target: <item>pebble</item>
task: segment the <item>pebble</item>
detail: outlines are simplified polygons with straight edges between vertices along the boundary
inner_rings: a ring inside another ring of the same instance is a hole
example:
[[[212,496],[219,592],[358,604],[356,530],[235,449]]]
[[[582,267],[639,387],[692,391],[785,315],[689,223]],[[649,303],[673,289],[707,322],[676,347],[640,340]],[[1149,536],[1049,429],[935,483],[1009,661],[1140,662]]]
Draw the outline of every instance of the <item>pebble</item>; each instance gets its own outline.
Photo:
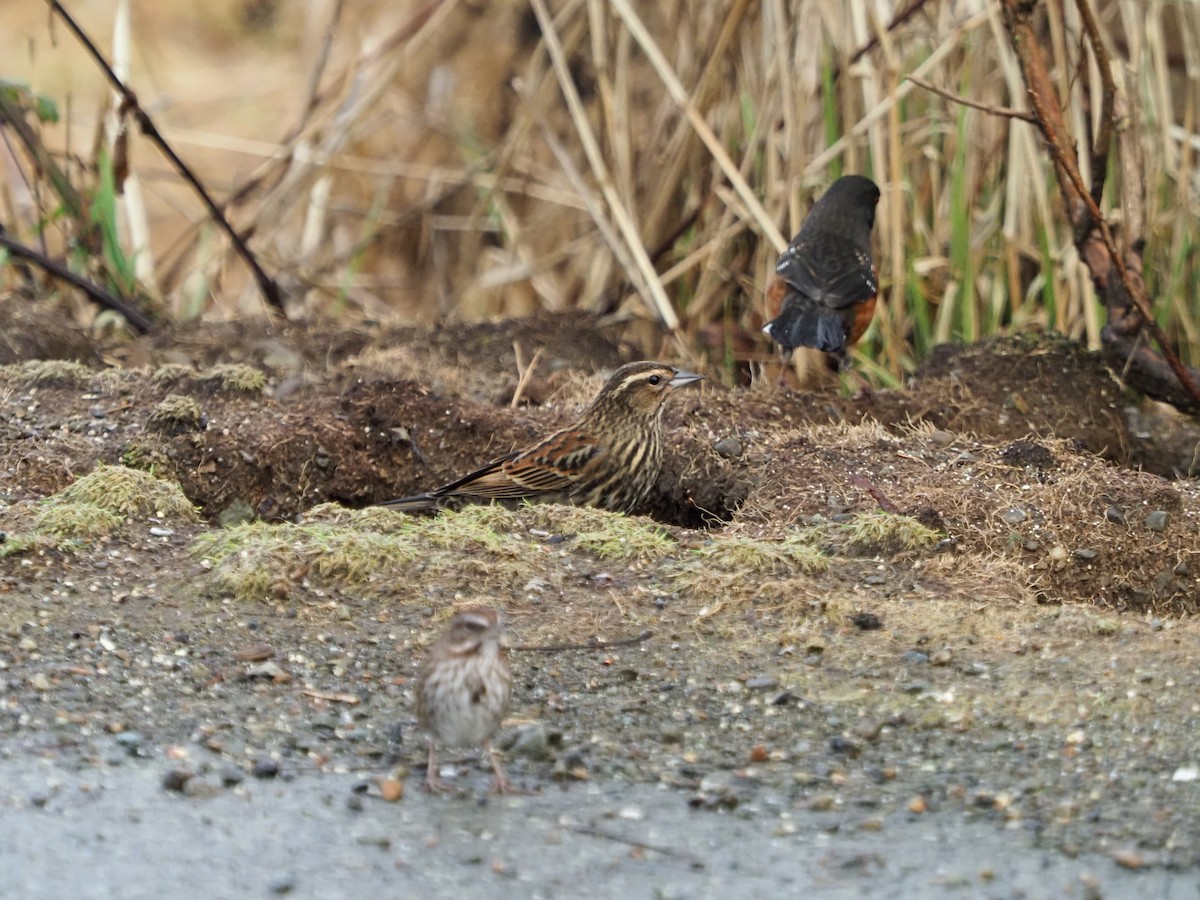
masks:
[[[1146,517],[1146,526],[1151,530],[1157,532],[1165,531],[1168,526],[1170,517],[1168,512],[1163,510],[1156,510],[1149,513]]]
[[[853,759],[861,755],[862,747],[858,742],[841,736],[835,736],[829,739],[829,747],[831,752]]]
[[[234,766],[227,766],[222,769],[220,779],[223,786],[228,787],[233,787],[241,784],[244,780],[244,774],[242,770]]]
[[[1107,521],[1121,525],[1126,525],[1126,518],[1124,512],[1115,506],[1110,506],[1105,511],[1105,517]]]
[[[1079,559],[1086,560],[1093,560],[1099,555],[1097,550],[1089,548],[1081,548],[1074,551],[1074,556]]]
[[[748,678],[745,682],[745,687],[749,690],[769,690],[778,687],[779,681],[774,677],[764,676]]]
[[[743,452],[743,446],[740,440],[731,437],[720,440],[714,446],[715,451],[722,457],[728,459],[740,457]]]
[[[38,644],[31,636],[23,636],[18,643],[18,649],[28,652],[36,651]]]
[[[34,690],[41,691],[46,691],[50,690],[52,686],[48,677],[43,672],[38,672],[28,678],[28,683]]]
[[[949,649],[942,649],[933,653],[930,657],[930,663],[934,666],[943,666],[947,665],[952,661],[953,655]]]
[[[162,778],[161,785],[164,790],[179,792],[183,792],[185,789],[189,780],[193,777],[194,773],[184,769],[174,768],[167,771]]]
[[[173,529],[157,526],[153,526],[148,530],[152,536],[161,537],[168,537],[174,535],[175,533]]]
[[[289,893],[296,887],[297,881],[296,876],[291,873],[285,873],[273,877],[268,883],[268,888],[271,893],[278,894],[284,894]]]
[[[1004,522],[1009,525],[1016,525],[1025,521],[1027,515],[1023,510],[1014,507],[1009,509],[1002,513],[1001,517]]]
[[[549,733],[542,723],[532,723],[519,728],[514,737],[509,751],[515,757],[522,757],[535,761],[542,761],[550,759],[551,754]]]
[[[270,758],[263,757],[256,760],[253,766],[252,773],[254,777],[262,779],[268,779],[278,776],[280,768],[278,762]]]
[[[137,755],[143,747],[145,743],[145,738],[143,734],[135,730],[130,730],[119,733],[115,739],[116,743],[123,748],[131,755]]]
[[[930,662],[930,658],[927,654],[914,650],[907,650],[902,657],[902,661],[908,664],[926,664]]]
[[[955,435],[950,432],[942,430],[936,430],[930,434],[930,439],[935,445],[946,446],[953,443],[955,439]]]

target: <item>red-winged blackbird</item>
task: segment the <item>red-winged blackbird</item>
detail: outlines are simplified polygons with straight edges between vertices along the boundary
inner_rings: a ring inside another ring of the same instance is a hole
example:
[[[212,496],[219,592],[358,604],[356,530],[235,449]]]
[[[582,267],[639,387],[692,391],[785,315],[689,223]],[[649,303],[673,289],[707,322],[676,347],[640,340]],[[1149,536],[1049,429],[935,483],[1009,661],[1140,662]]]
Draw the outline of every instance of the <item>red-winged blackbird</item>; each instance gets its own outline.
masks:
[[[411,511],[434,509],[450,501],[537,500],[585,505],[627,513],[635,509],[645,498],[659,477],[662,461],[662,405],[671,389],[698,381],[703,377],[659,362],[636,362],[624,365],[611,376],[580,419],[529,448],[498,458],[472,473],[427,493],[385,502],[381,505]]]
[[[458,611],[446,632],[432,648],[419,674],[416,689],[416,710],[419,723],[429,734],[429,752],[426,782],[431,791],[442,789],[435,759],[435,745],[439,742],[448,747],[482,747],[489,755],[496,775],[495,790],[502,793],[511,788],[490,740],[500,725],[511,697],[512,677],[506,650],[502,643],[503,619],[497,610],[486,607],[474,607]]]
[[[871,258],[871,232],[881,191],[870,178],[850,174],[835,181],[813,207],[800,230],[779,259],[767,293],[768,311],[775,316],[762,330],[779,345],[786,361],[796,347],[809,347],[835,354],[841,369],[849,366],[849,350],[871,323],[879,286]]]

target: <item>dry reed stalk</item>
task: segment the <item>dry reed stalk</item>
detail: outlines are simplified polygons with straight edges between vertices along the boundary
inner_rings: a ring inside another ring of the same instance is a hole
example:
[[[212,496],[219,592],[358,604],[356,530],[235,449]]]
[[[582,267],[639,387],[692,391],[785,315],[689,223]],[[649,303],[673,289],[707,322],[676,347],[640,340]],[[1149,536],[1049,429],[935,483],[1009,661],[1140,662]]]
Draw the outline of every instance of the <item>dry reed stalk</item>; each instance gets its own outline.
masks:
[[[679,320],[650,260],[633,221],[617,193],[572,77],[552,20],[543,0],[531,0],[565,100],[586,156],[630,257],[642,282],[641,289],[649,295],[648,305],[657,315],[668,332],[675,332],[679,325]]]

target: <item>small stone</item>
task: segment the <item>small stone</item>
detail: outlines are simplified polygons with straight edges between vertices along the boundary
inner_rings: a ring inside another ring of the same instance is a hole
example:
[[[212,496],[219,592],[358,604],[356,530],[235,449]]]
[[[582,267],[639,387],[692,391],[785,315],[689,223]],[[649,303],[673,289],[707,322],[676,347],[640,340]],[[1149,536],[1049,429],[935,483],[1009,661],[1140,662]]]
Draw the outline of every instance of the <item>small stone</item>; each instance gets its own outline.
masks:
[[[1200,770],[1194,767],[1178,768],[1173,774],[1171,780],[1176,783],[1193,782],[1200,778]]]
[[[130,730],[119,733],[115,739],[118,745],[125,749],[130,755],[137,755],[143,747],[145,743],[145,738],[143,734],[135,730]]]
[[[30,795],[29,800],[33,806],[40,809],[45,807],[49,800],[49,795],[43,791],[37,791]]]
[[[368,846],[374,846],[387,851],[391,846],[391,838],[385,834],[363,834],[356,837],[356,842],[361,845]]]
[[[296,875],[289,873],[274,876],[268,883],[268,889],[271,893],[278,894],[285,894],[290,893],[295,887],[297,882]]]
[[[1084,560],[1093,560],[1099,555],[1097,550],[1089,548],[1081,548],[1074,551],[1074,556],[1079,559]]]
[[[507,749],[515,757],[522,757],[535,761],[541,761],[548,760],[551,756],[549,732],[542,723],[536,722],[520,727],[517,731]]]
[[[36,651],[38,644],[31,636],[23,636],[18,643],[18,649],[27,652],[31,652]]]
[[[930,440],[935,444],[941,446],[947,446],[953,443],[955,439],[955,435],[950,432],[942,430],[936,430],[930,434]]]
[[[1114,506],[1110,506],[1105,511],[1105,517],[1107,521],[1121,525],[1126,525],[1126,517],[1123,511]]]
[[[778,687],[779,682],[776,678],[765,676],[748,678],[745,682],[745,687],[749,690],[757,691],[762,690],[769,690]]]
[[[391,778],[381,778],[378,784],[381,798],[387,802],[395,802],[401,799],[404,793],[404,782]]]
[[[948,648],[944,648],[933,653],[930,657],[930,663],[934,666],[947,666],[952,660],[953,656],[952,652]]]
[[[38,691],[47,691],[51,689],[52,685],[48,677],[43,672],[38,672],[28,678],[28,682],[29,686]]]
[[[1145,864],[1145,860],[1137,851],[1130,849],[1118,849],[1111,854],[1113,859],[1119,866],[1129,869],[1141,869]]]
[[[352,618],[353,614],[350,608],[347,604],[338,604],[335,611],[336,618],[340,621],[348,621]]]
[[[167,771],[162,778],[161,785],[165,791],[183,792],[185,789],[189,780],[193,777],[194,773],[184,769],[175,768]]]
[[[1157,532],[1165,531],[1168,526],[1170,517],[1168,512],[1164,510],[1156,510],[1149,513],[1146,517],[1146,526],[1151,530]]]
[[[263,757],[256,760],[253,766],[252,773],[254,777],[261,779],[268,779],[277,777],[280,771],[279,762],[268,757]]]
[[[740,440],[731,437],[720,440],[714,446],[715,451],[722,457],[728,459],[736,458],[741,456],[743,452],[743,446]]]
[[[1028,515],[1021,509],[1015,507],[1009,509],[1002,513],[1001,518],[1008,525],[1013,526],[1024,522]]]
[[[908,664],[926,664],[930,662],[930,658],[928,655],[916,650],[907,650],[902,657],[902,661]]]
[[[829,739],[829,747],[831,752],[853,759],[861,755],[862,749],[861,745],[856,741],[840,736],[836,736]]]
[[[148,530],[152,536],[161,537],[168,537],[174,535],[175,533],[173,529],[157,526],[153,526]]]
[[[223,786],[228,787],[234,787],[240,784],[244,781],[244,774],[241,769],[233,766],[227,766],[221,770],[220,780]]]

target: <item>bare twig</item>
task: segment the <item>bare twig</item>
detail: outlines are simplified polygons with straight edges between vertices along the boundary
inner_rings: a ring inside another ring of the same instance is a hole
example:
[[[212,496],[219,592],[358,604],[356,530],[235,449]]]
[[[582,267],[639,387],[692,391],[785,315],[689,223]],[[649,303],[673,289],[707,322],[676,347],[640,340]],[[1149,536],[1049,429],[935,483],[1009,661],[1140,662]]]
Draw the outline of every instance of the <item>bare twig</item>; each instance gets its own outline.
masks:
[[[895,13],[885,29],[889,34],[918,12],[929,0],[911,0],[906,6]],[[847,61],[848,66],[854,65],[859,59],[878,45],[880,38],[877,33],[861,47],[851,55]]]
[[[55,277],[67,282],[85,293],[98,304],[121,314],[135,331],[143,334],[149,332],[155,324],[137,308],[70,270],[39,252],[0,233],[0,246],[13,255],[33,263]]]
[[[909,74],[905,79],[920,87],[957,104],[982,111],[996,116],[1019,119],[1036,125],[1039,121],[1033,114],[1013,108],[990,105],[956,95],[922,78]]]
[[[120,80],[93,42],[58,0],[46,0],[52,12],[60,17],[123,99],[118,115],[132,114],[144,135],[156,146],[197,194],[210,216],[228,236],[237,252],[251,271],[262,295],[269,305],[282,313],[284,309],[282,294],[277,284],[263,269],[240,235],[231,225],[196,176],[162,137],[150,116],[142,109],[134,92]]]
[[[538,347],[528,365],[522,365],[522,355],[519,343],[514,342],[513,348],[519,375],[519,379],[510,403],[510,408],[516,409],[525,390],[542,355],[543,348]]]
[[[1144,283],[1136,267],[1129,265],[1125,253],[1118,248],[1110,227],[1095,198],[1084,182],[1077,163],[1075,145],[1058,103],[1055,88],[1032,20],[1034,7],[1024,0],[1002,0],[1004,21],[1024,76],[1034,114],[1056,168],[1065,205],[1074,233],[1074,241],[1100,295],[1104,297],[1111,316],[1123,306],[1136,308],[1142,320],[1140,325],[1147,330],[1160,349],[1165,361],[1193,402],[1200,404],[1200,388],[1190,372],[1174,352],[1151,310]],[[1097,49],[1097,59],[1108,60],[1102,49]],[[1087,5],[1087,0],[1076,0],[1081,9]],[[1100,37],[1097,28],[1093,35],[1098,42]],[[1097,175],[1102,190],[1103,176]],[[1105,148],[1103,158],[1106,166],[1107,152]],[[1111,130],[1102,129],[1103,133],[1111,135]]]
[[[637,645],[650,639],[653,635],[652,631],[647,630],[633,638],[603,641],[593,637],[584,644],[536,645],[515,645],[509,648],[514,651],[529,652],[558,652],[574,650],[606,650],[614,648]]]

